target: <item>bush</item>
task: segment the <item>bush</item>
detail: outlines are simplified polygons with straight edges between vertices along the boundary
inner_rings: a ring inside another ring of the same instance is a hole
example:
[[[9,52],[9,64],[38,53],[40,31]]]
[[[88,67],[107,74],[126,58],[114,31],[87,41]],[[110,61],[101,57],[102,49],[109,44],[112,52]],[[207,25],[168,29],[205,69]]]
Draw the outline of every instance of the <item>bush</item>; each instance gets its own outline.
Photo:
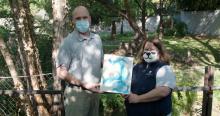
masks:
[[[173,20],[174,20],[174,27],[172,28],[168,27],[170,26],[165,26],[164,29],[164,35],[167,36],[185,36],[187,33],[187,25],[183,22],[179,21],[172,19]]]
[[[123,99],[119,94],[103,94],[102,96],[101,94],[100,109],[100,115],[103,116],[124,116],[126,115],[125,112],[124,100]]]

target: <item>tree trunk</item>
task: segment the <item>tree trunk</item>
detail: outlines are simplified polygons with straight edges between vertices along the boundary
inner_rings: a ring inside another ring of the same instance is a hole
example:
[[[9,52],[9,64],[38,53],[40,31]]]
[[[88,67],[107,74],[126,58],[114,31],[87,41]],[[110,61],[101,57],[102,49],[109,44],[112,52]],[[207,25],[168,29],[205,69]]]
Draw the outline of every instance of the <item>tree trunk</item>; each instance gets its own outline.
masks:
[[[53,85],[55,90],[60,90],[65,87],[62,87],[61,84],[62,81],[57,78],[56,75],[56,62],[55,62],[57,55],[59,46],[62,40],[63,40],[66,33],[66,27],[65,29],[66,20],[65,22],[68,11],[67,13],[67,0],[52,0],[53,16],[53,25],[54,29],[53,36],[54,36],[53,41],[52,58],[53,64],[53,68],[52,70],[54,79],[54,83]],[[64,108],[62,100],[63,100],[62,96],[60,95],[54,95],[53,104],[54,102],[53,107],[52,112],[53,110],[53,115],[60,116],[60,115],[64,115]]]
[[[144,33],[138,26],[135,21],[132,17],[131,14],[131,10],[130,12],[131,9],[129,3],[129,1],[128,0],[124,0],[124,5],[126,10],[126,14],[125,19],[127,19],[130,25],[136,34],[138,34],[137,38],[134,38],[138,41],[140,39],[147,39],[145,34]]]
[[[18,42],[21,49],[21,53],[24,59],[24,65],[25,71],[28,77],[28,82],[32,83],[29,85],[30,89],[38,90],[46,88],[46,82],[44,78],[41,74],[42,74],[39,58],[38,50],[36,46],[35,36],[33,26],[33,20],[30,11],[29,4],[28,0],[9,0],[10,5],[15,25],[16,32],[18,36]],[[46,96],[37,94],[35,95],[30,98],[34,98],[31,100],[34,100],[37,106],[37,110],[36,114],[42,116],[48,116],[50,115],[48,111],[49,107],[49,103],[52,100],[48,99],[47,100],[45,99],[50,97]],[[41,75],[40,79],[36,76],[33,75]]]
[[[137,55],[134,53],[137,53],[137,51],[141,45],[141,42],[146,39],[147,39],[146,35],[138,26],[134,19],[132,18],[130,8],[131,10],[129,3],[129,1],[128,0],[124,0],[124,4],[126,11],[126,15],[121,15],[127,20],[134,31],[135,32],[135,36],[133,41],[128,43],[121,43],[120,47],[119,48],[119,52],[120,50],[122,54],[121,55],[131,56],[133,55]]]
[[[33,68],[34,68],[36,72],[32,74],[35,75],[40,75],[36,77],[31,77],[34,78],[41,78],[39,79],[41,80],[35,79],[39,81],[38,82],[39,88],[36,87],[36,89],[46,90],[48,85],[47,85],[45,77],[41,74],[43,74],[40,62],[38,47],[37,49],[36,44],[36,36],[34,30],[33,23],[34,25],[33,17],[32,17],[29,5],[29,0],[23,0],[23,6],[26,14],[25,14],[27,18],[26,20],[27,22],[26,21],[27,26],[25,26],[26,28],[26,33],[27,31],[29,35],[26,37],[29,38],[30,38],[30,42],[31,42],[34,44],[29,47],[33,49],[33,52],[29,54],[30,58],[31,56],[32,58],[31,62],[33,62]],[[44,103],[48,110],[49,110],[50,106],[51,108],[52,102],[52,98],[50,94],[44,94],[46,95],[42,95],[42,98]],[[27,41],[29,39],[25,40]],[[30,69],[29,69],[30,71],[32,70]]]
[[[159,39],[162,39],[163,37],[163,16],[162,12],[163,6],[163,0],[160,0],[160,5],[159,10],[160,8],[159,13],[160,17],[159,30]]]
[[[124,33],[123,29],[124,31],[124,23],[123,25],[124,19],[122,18],[120,31],[120,34],[123,34]]]
[[[116,52],[116,54],[131,56],[131,55],[135,55],[136,52],[137,54],[137,51],[141,45],[142,41],[148,38],[146,36],[145,34],[138,26],[134,19],[132,18],[130,9],[131,9],[129,4],[129,0],[123,0],[125,11],[126,12],[122,12],[122,10],[117,8],[112,5],[108,4],[109,3],[104,0],[96,0],[99,2],[104,5],[105,5],[105,7],[117,13],[123,17],[123,18],[127,20],[129,24],[132,28],[133,29],[135,34],[134,39],[134,40],[128,43],[121,43],[121,44],[118,50],[117,49],[114,53]]]
[[[9,52],[4,41],[1,37],[0,35],[0,49],[3,56],[9,69],[10,74],[13,80],[14,86],[15,89],[18,90],[24,90],[24,87],[21,80],[20,79],[19,77],[18,79],[18,75],[14,64],[10,53]],[[22,101],[24,102],[25,109],[27,116],[32,116],[34,114],[33,111],[32,107],[31,102],[27,95],[24,95],[20,94],[19,97],[21,100]]]
[[[142,14],[141,18],[142,26],[142,32],[146,35],[145,29],[146,30],[145,24],[146,20],[145,17],[146,19],[146,12],[145,14],[146,10],[146,0],[142,1],[142,9],[141,14]]]
[[[111,35],[111,39],[113,39],[114,41],[116,34],[116,22],[113,18],[112,24]]]

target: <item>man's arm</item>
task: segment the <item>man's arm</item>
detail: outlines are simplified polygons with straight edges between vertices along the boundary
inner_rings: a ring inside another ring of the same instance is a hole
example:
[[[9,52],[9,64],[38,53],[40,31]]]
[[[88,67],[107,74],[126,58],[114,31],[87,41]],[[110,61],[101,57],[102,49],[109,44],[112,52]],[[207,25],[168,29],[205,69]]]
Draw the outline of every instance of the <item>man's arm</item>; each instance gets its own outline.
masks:
[[[76,77],[68,72],[66,67],[62,66],[61,66],[57,68],[57,74],[58,78],[62,79],[63,80],[64,80],[69,83],[77,86],[81,86],[81,87],[89,90],[95,92],[100,93],[101,91],[97,88],[101,85],[94,83],[95,84],[91,83],[84,83],[77,79],[76,78]]]
[[[82,84],[80,80],[76,79],[77,78],[69,73],[68,72],[67,68],[63,66],[61,66],[57,68],[57,74],[58,78],[59,78],[68,82],[68,83],[76,85],[81,86]]]

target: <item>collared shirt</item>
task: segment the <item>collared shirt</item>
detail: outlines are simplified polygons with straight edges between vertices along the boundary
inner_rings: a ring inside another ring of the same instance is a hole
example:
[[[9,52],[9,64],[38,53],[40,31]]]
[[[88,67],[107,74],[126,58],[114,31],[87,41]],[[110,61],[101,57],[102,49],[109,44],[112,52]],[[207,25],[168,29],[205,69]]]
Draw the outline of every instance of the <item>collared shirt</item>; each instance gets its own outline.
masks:
[[[89,37],[85,37],[81,35],[76,31],[74,31],[71,33],[65,38],[60,47],[57,59],[57,66],[65,66],[70,74],[74,75],[77,79],[87,83],[95,83],[99,82],[101,75],[101,63],[103,59],[103,52],[102,43],[100,38],[99,35],[92,33],[89,34]]]

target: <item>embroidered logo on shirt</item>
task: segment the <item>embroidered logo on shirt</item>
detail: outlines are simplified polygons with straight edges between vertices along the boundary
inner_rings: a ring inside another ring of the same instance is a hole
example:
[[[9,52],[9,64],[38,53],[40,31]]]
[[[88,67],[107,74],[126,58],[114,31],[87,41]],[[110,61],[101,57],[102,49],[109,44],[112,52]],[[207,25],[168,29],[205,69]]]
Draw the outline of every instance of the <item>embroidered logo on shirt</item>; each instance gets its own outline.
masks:
[[[152,71],[151,70],[147,72],[146,71],[145,75],[152,75]]]

